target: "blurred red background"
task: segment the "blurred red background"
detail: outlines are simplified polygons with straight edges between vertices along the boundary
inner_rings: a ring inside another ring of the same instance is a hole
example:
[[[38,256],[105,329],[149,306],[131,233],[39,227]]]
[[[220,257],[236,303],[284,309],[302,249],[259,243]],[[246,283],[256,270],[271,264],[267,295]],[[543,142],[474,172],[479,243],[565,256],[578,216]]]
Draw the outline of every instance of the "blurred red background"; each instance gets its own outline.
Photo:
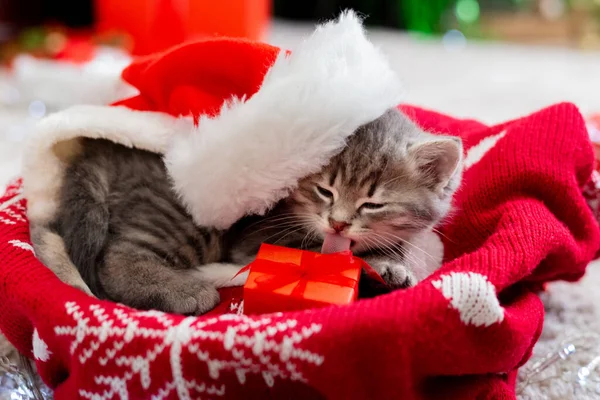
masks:
[[[152,53],[193,38],[212,36],[244,37],[260,41],[267,28],[271,10],[271,0],[237,0],[215,1],[173,0],[95,0],[96,27],[99,33],[128,32],[133,40],[132,52],[137,55]]]

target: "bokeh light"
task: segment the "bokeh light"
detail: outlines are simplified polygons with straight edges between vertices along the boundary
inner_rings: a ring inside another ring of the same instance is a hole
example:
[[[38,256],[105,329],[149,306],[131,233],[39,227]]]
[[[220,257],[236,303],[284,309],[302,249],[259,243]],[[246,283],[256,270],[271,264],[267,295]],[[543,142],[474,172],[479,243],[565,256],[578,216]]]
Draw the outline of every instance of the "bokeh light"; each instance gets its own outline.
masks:
[[[544,18],[551,20],[557,20],[561,18],[564,14],[566,10],[566,5],[564,0],[540,0],[539,4],[539,8],[540,12]]]
[[[479,19],[480,13],[480,8],[479,4],[477,0],[457,0],[455,8],[455,14],[457,18],[460,22],[470,24],[475,22]]]
[[[450,52],[457,52],[462,50],[466,47],[467,41],[465,36],[460,30],[453,29],[445,33],[442,39],[442,42],[445,49]]]
[[[63,34],[59,32],[52,32],[47,35],[46,40],[46,46],[49,52],[53,54],[58,53],[64,49],[67,43],[67,37]]]
[[[39,100],[35,100],[30,103],[28,108],[29,114],[32,117],[38,119],[43,117],[46,113],[46,107],[45,103]]]

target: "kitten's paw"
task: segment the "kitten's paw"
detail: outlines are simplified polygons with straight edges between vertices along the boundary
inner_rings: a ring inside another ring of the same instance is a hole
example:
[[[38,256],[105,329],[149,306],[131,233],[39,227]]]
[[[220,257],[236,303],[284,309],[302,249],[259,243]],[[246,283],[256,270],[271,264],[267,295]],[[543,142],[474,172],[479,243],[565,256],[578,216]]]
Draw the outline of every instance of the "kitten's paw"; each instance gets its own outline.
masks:
[[[387,284],[393,289],[405,289],[414,286],[416,283],[416,279],[410,270],[404,265],[395,260],[387,259],[378,258],[364,260],[372,267],[376,270]]]
[[[158,293],[153,300],[157,305],[151,308],[159,309],[165,312],[189,315],[199,315],[209,311],[219,303],[220,299],[219,293],[215,287],[204,282],[199,282],[192,279],[186,281],[185,279],[170,285],[165,285],[165,289]]]

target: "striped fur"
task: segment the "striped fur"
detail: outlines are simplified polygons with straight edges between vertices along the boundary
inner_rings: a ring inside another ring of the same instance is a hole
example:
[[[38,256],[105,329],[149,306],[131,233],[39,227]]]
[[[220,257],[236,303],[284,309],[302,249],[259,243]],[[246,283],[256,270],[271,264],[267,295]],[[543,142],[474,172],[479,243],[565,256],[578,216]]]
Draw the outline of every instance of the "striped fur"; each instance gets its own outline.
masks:
[[[185,274],[196,266],[218,261],[221,257],[221,233],[214,230],[197,227],[172,190],[164,165],[159,155],[141,150],[128,148],[103,140],[83,139],[81,152],[67,170],[61,194],[61,207],[52,228],[63,238],[69,255],[91,290],[96,296],[109,299],[140,308],[155,308],[178,313],[199,313],[213,306],[218,299],[216,289],[207,283],[190,279]]]
[[[349,139],[348,146],[319,173],[303,179],[289,197],[278,204],[266,215],[245,217],[226,232],[197,226],[174,192],[162,159],[156,154],[115,144],[104,140],[81,139],[78,156],[69,165],[61,192],[60,211],[49,229],[63,238],[68,255],[93,293],[97,296],[144,309],[155,309],[186,314],[199,314],[213,307],[218,301],[216,270],[230,271],[252,259],[262,242],[318,250],[325,233],[332,231],[331,219],[348,225],[344,233],[353,240],[353,252],[365,257],[395,288],[413,285],[417,274],[406,267],[407,247],[412,237],[432,228],[445,216],[449,209],[451,197],[460,179],[461,144],[457,139],[431,136],[421,131],[394,108],[373,122],[362,127]]]

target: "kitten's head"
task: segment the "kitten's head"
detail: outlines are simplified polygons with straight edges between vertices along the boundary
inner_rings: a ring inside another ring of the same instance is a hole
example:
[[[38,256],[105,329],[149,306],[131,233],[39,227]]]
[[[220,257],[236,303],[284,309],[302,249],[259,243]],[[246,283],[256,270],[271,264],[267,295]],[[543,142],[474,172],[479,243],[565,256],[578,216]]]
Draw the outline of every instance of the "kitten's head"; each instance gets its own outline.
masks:
[[[320,172],[303,179],[288,200],[288,205],[309,230],[322,237],[327,233],[338,232],[352,240],[352,251],[357,252],[389,246],[437,224],[449,211],[453,194],[460,181],[462,169],[462,145],[460,139],[453,137],[431,135],[421,130],[396,109],[392,109],[376,120],[363,126],[350,138],[344,151],[332,159],[329,165]]]

